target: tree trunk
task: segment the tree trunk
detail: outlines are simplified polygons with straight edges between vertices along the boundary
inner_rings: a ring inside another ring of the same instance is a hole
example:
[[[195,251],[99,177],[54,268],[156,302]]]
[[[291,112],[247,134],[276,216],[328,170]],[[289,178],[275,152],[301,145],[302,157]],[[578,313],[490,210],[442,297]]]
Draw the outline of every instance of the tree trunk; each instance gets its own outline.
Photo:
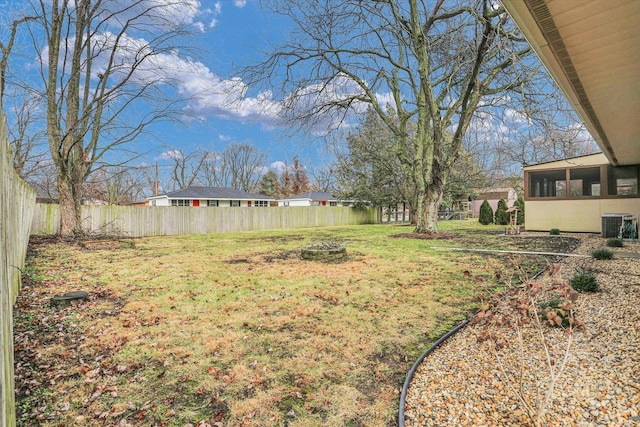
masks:
[[[444,186],[435,183],[431,183],[427,185],[426,191],[422,192],[418,195],[418,203],[416,227],[414,232],[423,234],[428,233],[438,233],[438,214],[439,208],[443,195]]]
[[[81,228],[81,196],[76,197],[77,189],[70,180],[66,179],[63,174],[58,173],[58,186],[61,226],[61,235],[66,236],[74,236]]]

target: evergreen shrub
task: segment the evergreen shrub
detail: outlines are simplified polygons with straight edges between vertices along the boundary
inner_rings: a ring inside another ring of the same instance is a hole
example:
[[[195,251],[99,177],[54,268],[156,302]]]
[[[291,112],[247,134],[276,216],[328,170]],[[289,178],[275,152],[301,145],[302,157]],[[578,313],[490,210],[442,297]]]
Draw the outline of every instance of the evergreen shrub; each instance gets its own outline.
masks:
[[[484,225],[493,224],[494,216],[493,210],[487,200],[486,201],[485,199],[480,207],[479,214],[479,222]]]

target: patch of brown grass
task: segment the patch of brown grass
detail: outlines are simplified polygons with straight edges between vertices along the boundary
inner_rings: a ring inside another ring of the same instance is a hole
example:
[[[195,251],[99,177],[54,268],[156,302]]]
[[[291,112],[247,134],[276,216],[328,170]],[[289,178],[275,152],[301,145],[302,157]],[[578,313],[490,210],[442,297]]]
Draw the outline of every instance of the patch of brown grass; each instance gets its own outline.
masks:
[[[332,229],[139,239],[133,247],[90,251],[62,242],[40,246],[29,262],[35,279],[25,287],[16,306],[17,382],[19,413],[23,425],[181,425],[206,421],[210,424],[257,426],[275,425],[312,426],[324,425],[383,426],[394,424],[398,396],[406,371],[425,348],[475,306],[478,294],[489,292],[497,285],[495,270],[508,270],[508,259],[430,250],[431,241],[387,238],[402,228],[370,226]],[[304,261],[297,255],[300,246],[326,239],[340,239],[347,244],[349,256],[345,262],[330,264]],[[79,289],[89,290],[90,300],[56,312],[47,305],[49,296]]]

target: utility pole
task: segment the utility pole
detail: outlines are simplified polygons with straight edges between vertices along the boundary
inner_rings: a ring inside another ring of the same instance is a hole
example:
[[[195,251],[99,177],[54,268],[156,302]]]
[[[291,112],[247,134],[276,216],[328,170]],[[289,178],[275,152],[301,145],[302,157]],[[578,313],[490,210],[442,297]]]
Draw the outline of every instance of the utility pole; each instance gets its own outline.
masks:
[[[158,176],[158,164],[156,161],[155,168],[155,196],[158,196],[159,179]]]

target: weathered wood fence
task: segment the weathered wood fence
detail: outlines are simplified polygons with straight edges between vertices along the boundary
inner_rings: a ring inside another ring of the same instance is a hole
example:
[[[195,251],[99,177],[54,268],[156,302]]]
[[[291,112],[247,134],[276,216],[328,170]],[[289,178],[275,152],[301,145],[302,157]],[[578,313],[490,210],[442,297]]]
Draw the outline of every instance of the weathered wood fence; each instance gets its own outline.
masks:
[[[15,426],[16,422],[14,388],[13,327],[13,307],[20,288],[21,271],[24,266],[28,241],[30,233],[31,219],[34,211],[36,195],[34,190],[21,179],[14,171],[11,153],[6,135],[6,119],[0,111],[0,324],[0,426],[7,427]]]
[[[223,208],[194,207],[150,207],[128,206],[82,206],[82,228],[89,233],[135,237],[170,235],[215,233],[241,231],[286,229],[379,223],[379,210],[372,208],[330,207],[323,206],[250,208],[244,207]],[[58,204],[37,204],[32,226],[32,234],[55,234],[59,233],[60,216]]]

